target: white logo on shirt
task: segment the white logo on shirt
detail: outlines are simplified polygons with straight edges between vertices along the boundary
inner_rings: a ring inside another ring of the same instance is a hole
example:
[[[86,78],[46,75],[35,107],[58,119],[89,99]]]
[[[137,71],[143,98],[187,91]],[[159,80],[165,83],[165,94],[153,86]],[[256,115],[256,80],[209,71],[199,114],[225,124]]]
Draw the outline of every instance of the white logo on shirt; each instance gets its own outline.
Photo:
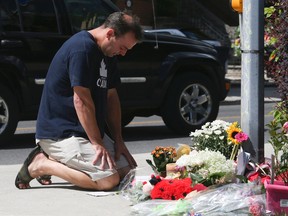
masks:
[[[102,59],[101,63],[100,72],[100,76],[105,77],[107,77],[107,72],[106,65],[104,61],[104,59]]]
[[[100,77],[97,81],[97,86],[101,88],[107,88],[107,72],[106,65],[104,61],[104,59],[102,59],[99,70],[100,72]]]

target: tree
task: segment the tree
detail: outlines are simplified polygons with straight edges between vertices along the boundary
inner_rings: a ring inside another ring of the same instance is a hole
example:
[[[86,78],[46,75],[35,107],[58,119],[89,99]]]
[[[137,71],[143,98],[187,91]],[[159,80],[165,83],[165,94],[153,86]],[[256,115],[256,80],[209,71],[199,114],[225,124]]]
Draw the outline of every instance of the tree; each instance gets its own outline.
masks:
[[[288,19],[287,21],[288,13],[288,1],[278,0],[268,0],[269,7],[265,7],[265,15],[266,19],[265,28],[265,56],[268,58],[265,58],[265,67],[268,76],[274,80],[276,84],[282,100],[283,101],[282,105],[287,111],[288,105],[288,43]]]

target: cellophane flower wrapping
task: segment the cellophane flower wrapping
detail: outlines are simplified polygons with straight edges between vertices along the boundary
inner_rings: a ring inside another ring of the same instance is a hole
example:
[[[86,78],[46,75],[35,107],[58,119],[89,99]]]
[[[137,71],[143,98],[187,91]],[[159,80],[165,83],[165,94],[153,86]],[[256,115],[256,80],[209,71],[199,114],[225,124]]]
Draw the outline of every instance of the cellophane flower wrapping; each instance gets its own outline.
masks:
[[[265,215],[265,194],[262,193],[262,186],[251,183],[242,183],[236,184],[237,183],[232,183],[201,192],[190,199],[193,207],[192,211],[194,212],[201,213],[201,215],[250,215]],[[250,213],[251,206],[261,210],[259,214],[255,214],[256,211]]]
[[[124,178],[121,182],[119,186],[119,190],[120,190],[122,196],[126,199],[130,201],[131,201],[132,204],[136,204],[139,202],[144,201],[150,199],[150,194],[143,191],[143,183],[140,181],[136,181],[135,177],[136,175],[136,169],[132,169]]]
[[[184,199],[172,201],[162,200],[150,200],[136,204],[137,205],[132,206],[132,211],[134,215],[152,216],[169,215],[182,215],[189,216],[193,215],[210,216],[236,216],[243,215],[260,216],[265,215],[265,194],[262,194],[260,185],[243,183],[239,184],[232,183],[224,185],[212,188],[212,187],[208,190],[202,191],[197,193],[193,192]]]
[[[187,213],[189,212],[192,207],[192,203],[190,201],[181,199],[181,200],[174,201],[168,200],[150,200],[143,202],[141,202],[133,206],[132,207],[132,215],[147,216],[168,216],[166,215],[177,216],[188,215]]]

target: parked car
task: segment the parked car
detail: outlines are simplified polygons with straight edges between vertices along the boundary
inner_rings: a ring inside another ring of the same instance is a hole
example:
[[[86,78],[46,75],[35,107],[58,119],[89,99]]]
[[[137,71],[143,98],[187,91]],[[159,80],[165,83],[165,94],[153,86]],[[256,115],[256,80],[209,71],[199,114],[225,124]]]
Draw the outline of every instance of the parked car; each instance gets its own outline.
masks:
[[[162,29],[157,29],[145,30],[146,32],[150,32],[162,34],[168,34],[177,36],[181,37],[185,37],[196,40],[200,40],[209,44],[213,46],[216,50],[217,51],[219,60],[222,61],[222,64],[228,65],[228,60],[230,56],[231,50],[231,46],[229,43],[228,45],[223,43],[218,40],[212,39],[202,34],[197,33],[190,29],[185,28],[185,29],[179,28],[181,29],[171,28],[164,28]]]
[[[123,125],[127,124],[136,116],[145,116],[158,115],[162,117],[167,126],[176,132],[188,135],[190,131],[200,127],[206,122],[214,120],[217,116],[220,101],[224,100],[229,89],[229,83],[225,78],[225,67],[217,57],[217,53],[213,47],[201,41],[167,35],[156,35],[152,33],[145,33],[144,41],[136,46],[123,57],[119,57],[119,66],[122,84],[118,90],[121,99]],[[100,25],[110,13],[119,9],[108,0],[0,0],[0,139],[9,138],[14,134],[17,124],[21,120],[36,120],[38,109],[44,83],[49,64],[59,47],[72,35],[80,30],[93,28]]]
[[[198,40],[201,40],[212,45],[216,47],[221,46],[222,46],[221,42],[217,40],[213,40],[209,38],[198,35],[200,34],[195,33],[191,30],[184,29],[166,28],[162,28],[164,29],[148,29],[144,31],[148,32],[164,34],[168,34],[177,36],[181,37],[185,37]]]

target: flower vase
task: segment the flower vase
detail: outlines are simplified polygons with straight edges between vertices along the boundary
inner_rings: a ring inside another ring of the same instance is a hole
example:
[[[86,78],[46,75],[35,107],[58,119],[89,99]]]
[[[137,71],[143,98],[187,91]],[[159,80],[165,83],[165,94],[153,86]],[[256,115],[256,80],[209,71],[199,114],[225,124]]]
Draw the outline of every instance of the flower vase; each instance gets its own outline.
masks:
[[[158,175],[164,178],[168,176],[169,175],[171,175],[171,173],[175,173],[176,171],[176,163],[167,163],[166,166],[166,171],[164,171],[158,172]]]
[[[167,175],[174,174],[177,172],[176,167],[177,166],[176,163],[169,163],[167,164],[166,165],[166,171]]]
[[[273,214],[277,214],[284,213],[288,214],[288,186],[285,185],[283,181],[276,181],[276,179],[272,185],[270,182],[270,180],[266,180],[264,183],[264,184],[266,191],[266,206],[267,210],[271,211]]]

